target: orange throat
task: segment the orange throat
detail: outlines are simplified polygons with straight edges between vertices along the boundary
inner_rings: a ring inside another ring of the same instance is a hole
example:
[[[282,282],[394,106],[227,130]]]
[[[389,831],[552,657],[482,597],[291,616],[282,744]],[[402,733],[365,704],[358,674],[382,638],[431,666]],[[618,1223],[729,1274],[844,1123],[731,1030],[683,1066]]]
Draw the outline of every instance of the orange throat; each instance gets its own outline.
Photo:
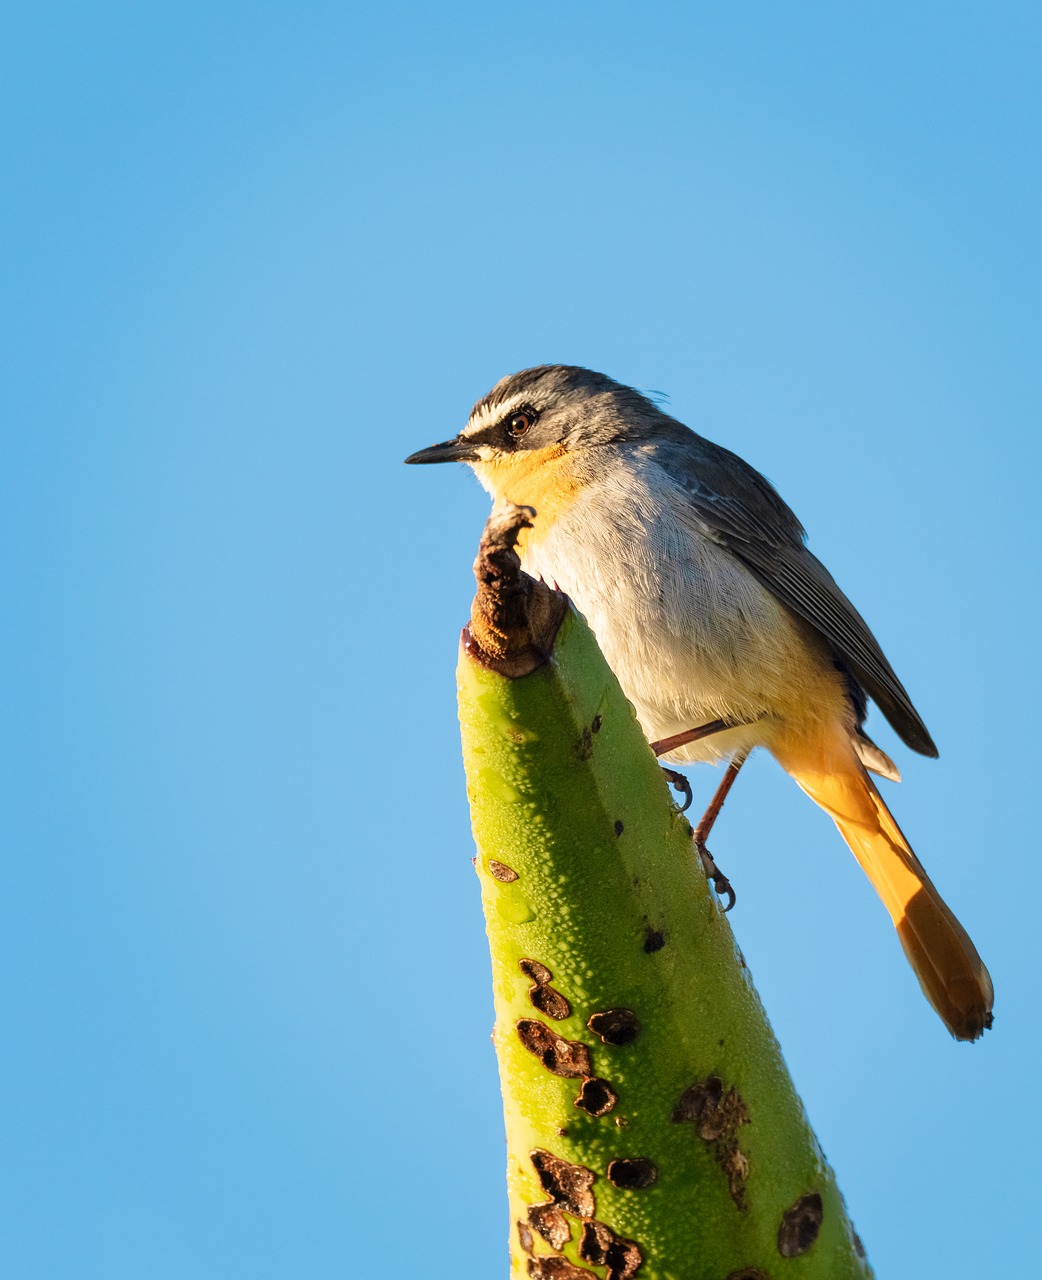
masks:
[[[526,450],[490,461],[478,461],[473,464],[474,470],[483,485],[495,499],[532,507],[536,512],[534,527],[523,531],[519,541],[521,549],[538,541],[554,522],[569,510],[576,500],[582,487],[573,456],[560,443],[540,450]]]

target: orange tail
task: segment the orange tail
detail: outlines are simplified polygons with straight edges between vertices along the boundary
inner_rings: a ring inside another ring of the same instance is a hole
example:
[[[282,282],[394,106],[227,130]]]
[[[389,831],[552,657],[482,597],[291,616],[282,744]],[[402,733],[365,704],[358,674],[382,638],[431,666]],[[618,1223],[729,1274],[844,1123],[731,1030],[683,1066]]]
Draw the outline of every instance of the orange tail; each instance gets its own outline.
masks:
[[[975,1041],[992,1023],[993,987],[990,977],[967,933],[941,898],[852,749],[837,749],[826,764],[811,763],[803,752],[777,751],[779,761],[811,799],[829,813],[890,914],[904,950],[926,997],[957,1040]]]

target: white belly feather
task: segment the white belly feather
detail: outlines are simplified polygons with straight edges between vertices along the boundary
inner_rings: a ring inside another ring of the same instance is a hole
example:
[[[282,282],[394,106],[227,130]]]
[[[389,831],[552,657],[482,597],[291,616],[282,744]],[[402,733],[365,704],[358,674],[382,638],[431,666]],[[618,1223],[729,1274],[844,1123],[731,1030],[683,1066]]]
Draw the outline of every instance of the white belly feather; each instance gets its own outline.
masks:
[[[538,520],[521,556],[526,571],[564,589],[587,620],[651,741],[718,719],[749,723],[681,749],[667,758],[678,761],[715,759],[758,744],[768,745],[778,720],[806,715],[807,697],[817,684],[833,715],[841,681],[812,632],[763,587],[734,555],[705,537],[696,524],[685,496],[650,462],[642,472],[630,469],[624,486],[604,477],[543,532]]]

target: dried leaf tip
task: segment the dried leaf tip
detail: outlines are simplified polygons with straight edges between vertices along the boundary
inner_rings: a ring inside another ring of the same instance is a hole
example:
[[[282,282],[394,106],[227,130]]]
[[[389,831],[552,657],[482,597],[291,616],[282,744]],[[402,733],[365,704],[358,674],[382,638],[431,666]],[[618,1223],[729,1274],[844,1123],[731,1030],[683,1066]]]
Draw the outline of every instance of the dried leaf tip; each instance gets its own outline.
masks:
[[[557,630],[568,608],[566,596],[524,574],[516,547],[523,530],[534,526],[535,509],[501,501],[493,508],[483,532],[474,569],[477,585],[470,621],[461,638],[469,656],[509,679],[527,675],[548,660]]]

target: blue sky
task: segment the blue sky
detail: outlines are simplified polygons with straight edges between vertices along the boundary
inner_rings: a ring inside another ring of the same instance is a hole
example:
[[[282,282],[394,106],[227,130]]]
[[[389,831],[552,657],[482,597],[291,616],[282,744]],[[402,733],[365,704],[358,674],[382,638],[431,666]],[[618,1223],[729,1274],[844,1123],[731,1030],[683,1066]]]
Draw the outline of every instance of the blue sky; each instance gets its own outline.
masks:
[[[937,763],[911,756],[875,716],[869,726],[900,762],[906,781],[888,793],[899,821],[978,944],[996,982],[996,1029],[978,1046],[953,1045],[920,996],[883,913],[830,824],[767,759],[747,767],[713,846],[740,891],[733,923],[814,1124],[880,1277],[1001,1275],[1031,1266],[1039,1120],[1037,769],[1040,335],[1040,11],[1026,4],[361,6],[303,3],[32,5],[0,18],[3,324],[3,739],[0,1130],[0,1270],[18,1280],[216,1278],[505,1275],[506,1215],[487,961],[455,723],[453,667],[486,500],[464,469],[405,470],[405,454],[457,431],[473,401],[504,373],[545,360],[583,363],[670,396],[671,411],[767,473],[810,529],[811,543],[872,624],[942,750]],[[717,778],[694,773],[700,799]]]

